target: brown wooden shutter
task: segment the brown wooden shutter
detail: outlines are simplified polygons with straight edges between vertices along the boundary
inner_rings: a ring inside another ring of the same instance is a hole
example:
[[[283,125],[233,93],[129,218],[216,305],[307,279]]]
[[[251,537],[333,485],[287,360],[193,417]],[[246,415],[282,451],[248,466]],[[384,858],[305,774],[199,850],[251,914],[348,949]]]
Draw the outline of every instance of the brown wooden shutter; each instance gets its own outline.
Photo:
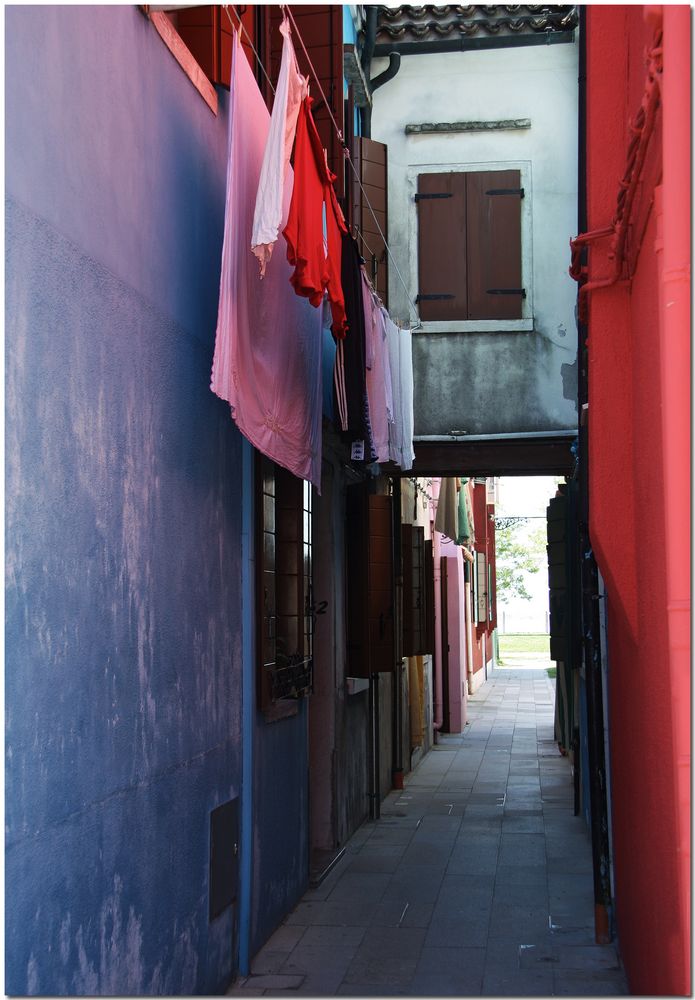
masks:
[[[384,236],[388,236],[388,191],[387,148],[385,144],[363,137],[356,137],[353,145],[355,166],[374,213],[372,214],[353,175],[354,223],[359,230],[358,245],[373,283],[384,304],[388,306],[388,263],[385,243],[377,227],[377,222]]]
[[[516,319],[522,317],[521,230],[521,178],[518,170],[469,173],[465,175],[467,182],[468,303],[467,319]]]
[[[415,652],[413,601],[413,524],[401,524],[401,550],[403,589],[402,642],[402,656],[413,656]]]
[[[395,664],[394,608],[394,589],[392,557],[392,502],[390,497],[368,494],[361,484],[347,488],[347,505],[346,567],[347,571],[347,638],[348,672],[350,676],[367,677],[372,673],[393,671]]]
[[[425,625],[424,653],[434,653],[435,643],[435,609],[433,544],[431,539],[425,541],[424,548]]]
[[[291,7],[297,27],[308,53],[339,129],[344,133],[343,35],[342,5],[303,5]],[[312,111],[323,146],[327,149],[329,167],[336,175],[335,189],[338,196],[342,197],[345,192],[345,166],[342,148],[329,114],[305,56],[300,39],[292,37],[300,71],[309,78],[310,93],[314,100]],[[276,4],[268,7],[269,13],[271,64],[271,79],[275,82],[279,74],[282,45],[282,37],[279,31],[282,15],[280,8]]]
[[[466,211],[466,174],[449,172],[450,173],[419,174],[416,201],[418,212],[418,259],[419,263],[418,302],[420,316],[423,321],[441,321],[466,319],[468,315],[467,288]]]
[[[403,589],[403,656],[419,655],[426,652],[426,607],[425,582],[424,528],[404,523],[401,527],[402,533]]]

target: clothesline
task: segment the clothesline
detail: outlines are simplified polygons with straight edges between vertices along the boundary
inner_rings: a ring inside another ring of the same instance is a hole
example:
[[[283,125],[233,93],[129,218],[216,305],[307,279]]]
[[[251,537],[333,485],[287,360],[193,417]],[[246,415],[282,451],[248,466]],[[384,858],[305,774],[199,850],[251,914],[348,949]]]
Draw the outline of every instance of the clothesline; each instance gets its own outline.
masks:
[[[248,440],[263,454],[320,490],[322,461],[322,422],[327,384],[323,378],[324,322],[330,309],[336,351],[334,371],[336,425],[350,449],[353,462],[392,461],[405,470],[412,468],[413,404],[412,339],[409,328],[397,328],[369,281],[354,237],[347,233],[322,144],[311,114],[306,78],[299,72],[292,42],[290,17],[279,27],[284,39],[280,71],[271,115],[261,94],[251,63],[241,52],[243,32],[233,25],[225,220],[218,315],[210,389],[229,403],[233,420]],[[288,252],[272,252],[281,230]],[[288,170],[292,146],[295,152],[293,170]]]
[[[239,26],[245,35],[249,45],[255,55],[257,62],[273,93],[275,95],[276,91],[257,51],[249,34],[244,25],[241,17],[235,8],[234,12],[239,22]],[[223,6],[233,30],[237,30],[234,25],[229,12],[229,5],[224,4]]]
[[[282,8],[288,15],[304,52],[312,74],[322,97],[338,138],[342,146],[344,156],[350,166],[379,233],[399,279],[406,293],[409,308],[415,317],[415,326],[420,326],[420,319],[410,300],[410,292],[405,282],[375,213],[368,196],[363,186],[356,167],[353,162],[341,131],[331,110],[330,105],[321,85],[319,78],[305,45],[289,5],[283,3]]]
[[[306,57],[312,75],[320,93],[342,148],[344,156],[352,170],[363,197],[371,214],[379,234],[399,280],[406,294],[409,309],[414,317],[414,329],[421,325],[419,316],[410,299],[410,291],[404,279],[377,218],[375,211],[363,186],[357,169],[351,157],[343,135],[333,114],[330,105],[321,85],[319,78],[297,25],[289,5],[281,4],[281,9],[287,13]],[[261,59],[239,15],[235,10],[241,28],[246,37],[260,67],[274,94],[275,90],[265,69]],[[228,5],[223,5],[232,26],[234,26],[229,13]],[[373,252],[367,245],[364,237],[360,234],[370,253],[374,256]]]

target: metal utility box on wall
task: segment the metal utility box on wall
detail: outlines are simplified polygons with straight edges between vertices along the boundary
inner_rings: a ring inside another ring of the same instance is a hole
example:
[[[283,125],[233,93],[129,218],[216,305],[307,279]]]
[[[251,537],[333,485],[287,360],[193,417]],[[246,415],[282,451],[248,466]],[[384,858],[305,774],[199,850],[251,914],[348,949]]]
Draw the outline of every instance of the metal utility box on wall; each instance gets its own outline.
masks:
[[[214,809],[210,815],[210,854],[209,877],[209,915],[211,922],[236,900],[238,887],[239,824],[238,809],[239,801],[237,797]]]

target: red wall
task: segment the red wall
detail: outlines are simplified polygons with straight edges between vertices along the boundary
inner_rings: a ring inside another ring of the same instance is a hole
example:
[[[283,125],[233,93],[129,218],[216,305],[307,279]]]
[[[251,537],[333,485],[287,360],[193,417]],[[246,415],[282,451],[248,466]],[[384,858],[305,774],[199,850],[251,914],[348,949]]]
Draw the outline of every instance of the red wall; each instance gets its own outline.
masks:
[[[633,225],[628,257],[631,280],[593,291],[588,299],[590,528],[592,544],[607,590],[610,728],[616,908],[619,945],[633,994],[689,994],[689,927],[684,914],[689,901],[689,830],[677,788],[673,690],[689,704],[689,682],[676,678],[671,658],[668,609],[667,536],[674,531],[668,500],[671,481],[663,463],[664,434],[660,372],[663,351],[672,349],[663,329],[655,189],[669,180],[661,176],[663,136],[661,111],[645,160],[642,185],[631,218]],[[636,115],[646,86],[645,47],[652,46],[660,8],[588,5],[587,12],[587,156],[588,230],[608,227],[615,213],[619,182],[625,171],[629,143],[628,119]],[[611,275],[610,239],[594,242],[589,249],[589,282]],[[683,559],[688,559],[688,523],[674,526],[684,534]],[[680,416],[686,425],[690,420],[687,409]],[[689,448],[680,458],[688,466]],[[668,64],[669,48],[664,49],[664,67]]]

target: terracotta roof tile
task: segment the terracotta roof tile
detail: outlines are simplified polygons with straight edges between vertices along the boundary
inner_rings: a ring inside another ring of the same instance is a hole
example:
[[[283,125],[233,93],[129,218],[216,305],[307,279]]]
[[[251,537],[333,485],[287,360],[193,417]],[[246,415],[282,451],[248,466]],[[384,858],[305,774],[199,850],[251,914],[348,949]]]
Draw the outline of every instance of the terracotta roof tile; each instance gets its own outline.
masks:
[[[403,5],[396,8],[379,7],[376,42],[430,40],[448,38],[565,32],[573,30],[578,24],[577,7],[569,5],[441,5],[430,4],[421,6]]]

